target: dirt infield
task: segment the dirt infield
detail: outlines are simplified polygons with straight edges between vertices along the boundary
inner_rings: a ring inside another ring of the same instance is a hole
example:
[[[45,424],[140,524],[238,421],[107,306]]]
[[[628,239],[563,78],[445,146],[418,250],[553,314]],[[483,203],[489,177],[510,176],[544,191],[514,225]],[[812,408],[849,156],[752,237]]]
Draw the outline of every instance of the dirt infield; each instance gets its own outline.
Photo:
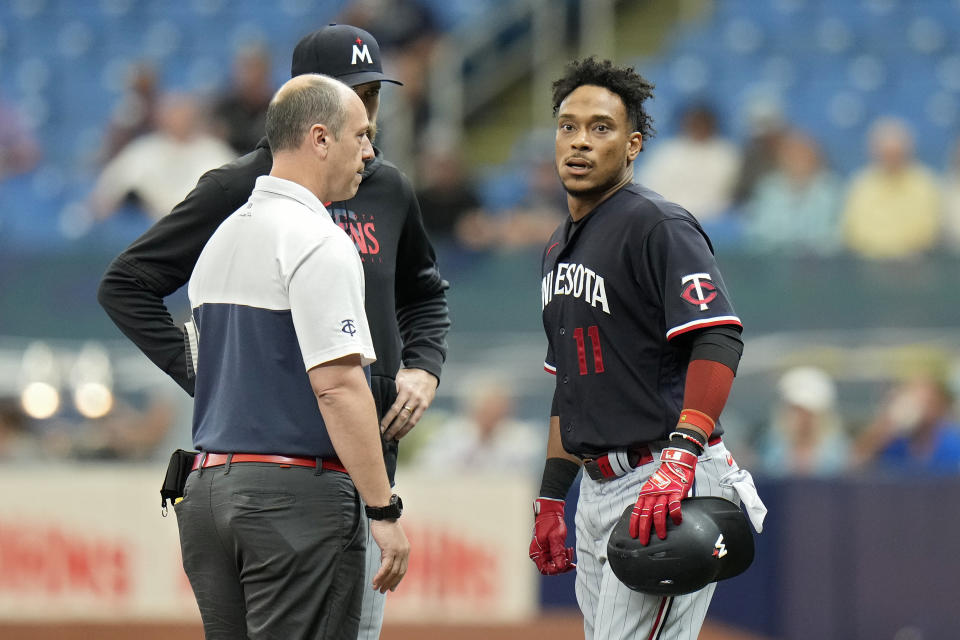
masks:
[[[493,638],[501,640],[579,640],[583,638],[581,617],[574,613],[565,613],[547,616],[535,622],[520,625],[482,626],[469,627],[437,625],[387,625],[382,632],[382,640],[489,640]],[[202,630],[196,625],[133,624],[129,625],[109,624],[98,625],[83,623],[56,625],[0,624],[0,637],[4,640],[168,640],[172,638],[179,640],[203,640]],[[699,636],[699,640],[766,640],[754,635],[746,634],[708,623]]]

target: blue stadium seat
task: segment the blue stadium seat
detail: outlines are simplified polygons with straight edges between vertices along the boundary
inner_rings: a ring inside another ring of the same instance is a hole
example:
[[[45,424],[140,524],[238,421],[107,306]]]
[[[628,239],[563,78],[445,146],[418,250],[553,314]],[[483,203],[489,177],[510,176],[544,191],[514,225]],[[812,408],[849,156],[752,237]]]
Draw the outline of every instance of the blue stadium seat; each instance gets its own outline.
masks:
[[[526,173],[514,166],[510,165],[491,169],[480,174],[477,179],[477,191],[484,208],[493,212],[503,211],[519,204],[522,198],[527,191]]]
[[[960,92],[960,56],[956,55],[948,55],[933,63],[937,86],[952,92]]]
[[[856,31],[845,21],[835,16],[827,16],[818,20],[814,25],[813,37],[816,45],[821,52],[830,55],[846,54],[857,44]]]
[[[62,245],[62,238],[57,231],[59,209],[61,205],[59,198],[38,197],[35,181],[40,173],[36,171],[0,182],[0,203],[4,212],[0,222],[0,244],[19,250],[30,249],[53,249]]]

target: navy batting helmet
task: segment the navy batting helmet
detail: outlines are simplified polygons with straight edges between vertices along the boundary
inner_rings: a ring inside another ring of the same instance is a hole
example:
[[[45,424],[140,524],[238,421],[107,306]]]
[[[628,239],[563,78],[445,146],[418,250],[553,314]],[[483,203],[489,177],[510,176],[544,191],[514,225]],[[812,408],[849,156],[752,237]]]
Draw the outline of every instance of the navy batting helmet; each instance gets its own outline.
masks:
[[[608,542],[607,554],[611,568],[618,579],[631,589],[652,595],[675,596],[697,591],[712,582],[739,575],[749,567],[754,557],[754,541],[747,518],[735,503],[719,497],[693,497],[682,501],[682,522],[678,527],[667,517],[667,537],[662,541],[654,534],[646,547],[629,535],[629,523],[634,505],[628,506],[614,528]]]

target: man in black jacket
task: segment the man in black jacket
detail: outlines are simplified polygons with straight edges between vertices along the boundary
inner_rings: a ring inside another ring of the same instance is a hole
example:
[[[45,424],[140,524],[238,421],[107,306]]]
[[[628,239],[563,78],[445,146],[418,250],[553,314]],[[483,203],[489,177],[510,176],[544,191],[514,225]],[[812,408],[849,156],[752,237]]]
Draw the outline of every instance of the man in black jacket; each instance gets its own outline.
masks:
[[[417,423],[434,398],[446,352],[446,335],[450,326],[445,292],[449,285],[439,275],[435,254],[424,229],[417,201],[410,181],[375,148],[375,158],[368,163],[357,195],[349,201],[324,203],[338,225],[353,238],[363,262],[366,291],[366,311],[378,359],[372,366],[372,388],[383,435],[384,456],[391,484],[396,470],[397,442]],[[185,200],[113,260],[100,283],[98,299],[113,321],[152,361],[192,395],[195,385],[187,335],[173,320],[163,300],[188,282],[201,250],[222,221],[247,201],[258,177],[270,173],[273,158],[265,137],[251,153],[205,174]],[[292,74],[321,73],[335,77],[351,86],[364,102],[374,134],[381,81],[400,83],[383,75],[378,43],[367,31],[347,25],[329,25],[301,39],[293,53]],[[365,589],[359,638],[378,638],[385,597],[374,589]],[[368,584],[379,564],[379,551],[368,536]]]

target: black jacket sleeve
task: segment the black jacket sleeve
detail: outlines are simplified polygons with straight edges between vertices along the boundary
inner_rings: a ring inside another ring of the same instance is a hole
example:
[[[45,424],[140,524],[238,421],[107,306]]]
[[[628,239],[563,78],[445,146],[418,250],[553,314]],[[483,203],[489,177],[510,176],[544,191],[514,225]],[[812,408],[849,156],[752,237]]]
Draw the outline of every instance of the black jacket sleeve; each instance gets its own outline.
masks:
[[[188,370],[183,331],[175,324],[163,299],[187,283],[202,249],[221,222],[248,199],[258,175],[268,174],[272,160],[267,149],[258,149],[241,159],[205,174],[186,198],[167,216],[161,219],[111,262],[100,283],[97,300],[121,331],[155,364],[193,396],[194,380]]]
[[[426,234],[418,202],[409,181],[404,177],[402,182],[404,193],[409,204],[398,251],[396,289],[397,321],[403,343],[402,356],[404,367],[423,369],[439,379],[447,351],[446,337],[451,325],[446,297],[449,283],[441,277],[437,264],[435,252]]]

